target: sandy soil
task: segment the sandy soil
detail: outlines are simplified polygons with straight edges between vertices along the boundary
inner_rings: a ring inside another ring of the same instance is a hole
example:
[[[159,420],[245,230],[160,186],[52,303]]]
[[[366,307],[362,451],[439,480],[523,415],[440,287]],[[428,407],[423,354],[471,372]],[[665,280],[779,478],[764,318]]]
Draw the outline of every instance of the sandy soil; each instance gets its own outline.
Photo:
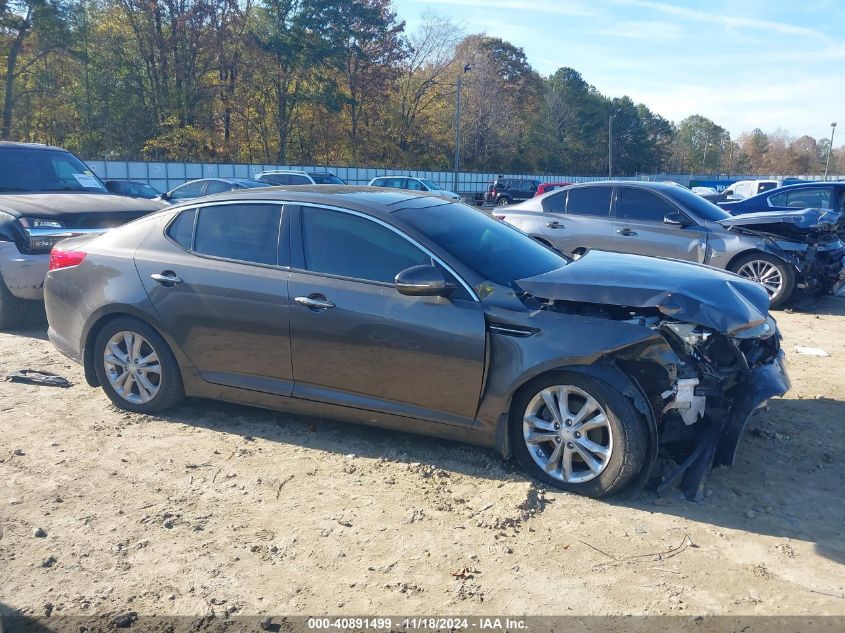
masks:
[[[736,467],[713,472],[703,504],[682,501],[678,492],[595,501],[540,487],[523,477],[491,451],[413,436],[204,401],[192,401],[161,418],[116,411],[101,392],[85,385],[81,370],[52,349],[42,328],[0,335],[0,375],[25,367],[59,372],[75,383],[69,390],[0,382],[0,606],[33,615],[117,613],[128,608],[142,614],[469,614],[845,614],[845,301],[828,298],[808,313],[779,313],[794,389],[751,422]],[[825,348],[830,358],[803,357],[792,352],[796,344]]]

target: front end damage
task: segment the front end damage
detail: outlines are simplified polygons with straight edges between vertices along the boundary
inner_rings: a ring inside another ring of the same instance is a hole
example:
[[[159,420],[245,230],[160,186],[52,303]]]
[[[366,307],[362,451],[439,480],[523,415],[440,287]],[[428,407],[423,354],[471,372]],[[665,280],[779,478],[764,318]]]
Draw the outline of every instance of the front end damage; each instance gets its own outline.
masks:
[[[760,249],[776,256],[791,264],[797,273],[797,287],[811,293],[830,294],[845,296],[845,244],[842,240],[845,235],[845,214],[823,209],[803,209],[793,211],[757,213],[742,215],[719,221],[721,225],[735,232],[762,238]]]
[[[648,346],[609,350],[601,362],[613,364],[635,382],[645,395],[656,423],[659,456],[644,479],[650,475],[659,492],[679,483],[687,499],[700,500],[703,496],[703,481],[713,466],[733,464],[739,440],[750,417],[773,397],[785,394],[790,386],[784,367],[778,327],[767,311],[768,298],[759,286],[710,269],[664,260],[594,252],[550,275],[519,281],[523,301],[535,309],[601,319],[650,330],[656,335]]]

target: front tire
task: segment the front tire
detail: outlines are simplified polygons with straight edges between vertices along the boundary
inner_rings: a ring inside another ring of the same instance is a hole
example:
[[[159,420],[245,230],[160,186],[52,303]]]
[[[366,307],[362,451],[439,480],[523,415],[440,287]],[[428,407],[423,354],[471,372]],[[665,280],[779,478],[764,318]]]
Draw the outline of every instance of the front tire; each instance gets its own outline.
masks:
[[[759,283],[767,290],[770,298],[770,308],[776,308],[788,301],[795,287],[795,273],[791,266],[779,258],[763,253],[750,253],[731,262],[730,271],[743,277]]]
[[[96,374],[107,396],[118,408],[138,413],[151,414],[161,412],[175,405],[184,398],[184,390],[179,366],[170,348],[162,337],[150,325],[131,317],[120,317],[106,324],[96,337],[94,348],[94,362]]]
[[[530,476],[558,488],[595,498],[622,491],[639,473],[646,462],[648,431],[645,421],[628,399],[611,386],[599,380],[573,372],[563,371],[546,375],[523,389],[513,402],[510,419],[510,440],[516,460]]]

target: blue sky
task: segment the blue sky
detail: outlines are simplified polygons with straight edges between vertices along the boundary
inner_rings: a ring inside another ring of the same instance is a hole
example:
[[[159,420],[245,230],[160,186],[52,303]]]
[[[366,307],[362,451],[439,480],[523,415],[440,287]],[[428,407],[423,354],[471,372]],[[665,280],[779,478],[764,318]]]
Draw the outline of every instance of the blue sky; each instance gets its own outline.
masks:
[[[769,132],[781,127],[794,135],[830,136],[830,122],[838,121],[836,146],[845,146],[845,0],[712,0],[705,2],[679,2],[643,0],[394,0],[394,7],[412,32],[426,11],[435,11],[461,24],[467,33],[480,32],[503,38],[524,49],[532,67],[545,76],[562,66],[574,67],[590,83],[610,97],[627,95],[676,123],[692,113],[707,116],[730,131],[733,137],[757,127]]]

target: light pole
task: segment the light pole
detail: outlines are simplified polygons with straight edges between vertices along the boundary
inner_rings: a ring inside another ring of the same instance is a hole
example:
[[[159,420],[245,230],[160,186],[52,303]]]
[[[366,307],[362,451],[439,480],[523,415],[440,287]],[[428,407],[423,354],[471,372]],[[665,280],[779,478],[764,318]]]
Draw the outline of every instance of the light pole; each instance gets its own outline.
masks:
[[[828,151],[828,155],[826,161],[824,180],[827,181],[829,167],[832,150],[835,130],[837,123],[832,121],[831,126],[831,134],[830,143]]]
[[[608,177],[612,179],[613,167],[613,130],[612,126],[613,118],[622,110],[622,106],[609,115],[608,120]]]
[[[472,64],[466,64],[463,69],[463,73],[459,74],[457,79],[456,100],[455,127],[455,145],[454,164],[453,187],[453,192],[458,193],[458,183],[460,163],[461,133],[461,95],[462,75],[468,73],[472,68]]]

